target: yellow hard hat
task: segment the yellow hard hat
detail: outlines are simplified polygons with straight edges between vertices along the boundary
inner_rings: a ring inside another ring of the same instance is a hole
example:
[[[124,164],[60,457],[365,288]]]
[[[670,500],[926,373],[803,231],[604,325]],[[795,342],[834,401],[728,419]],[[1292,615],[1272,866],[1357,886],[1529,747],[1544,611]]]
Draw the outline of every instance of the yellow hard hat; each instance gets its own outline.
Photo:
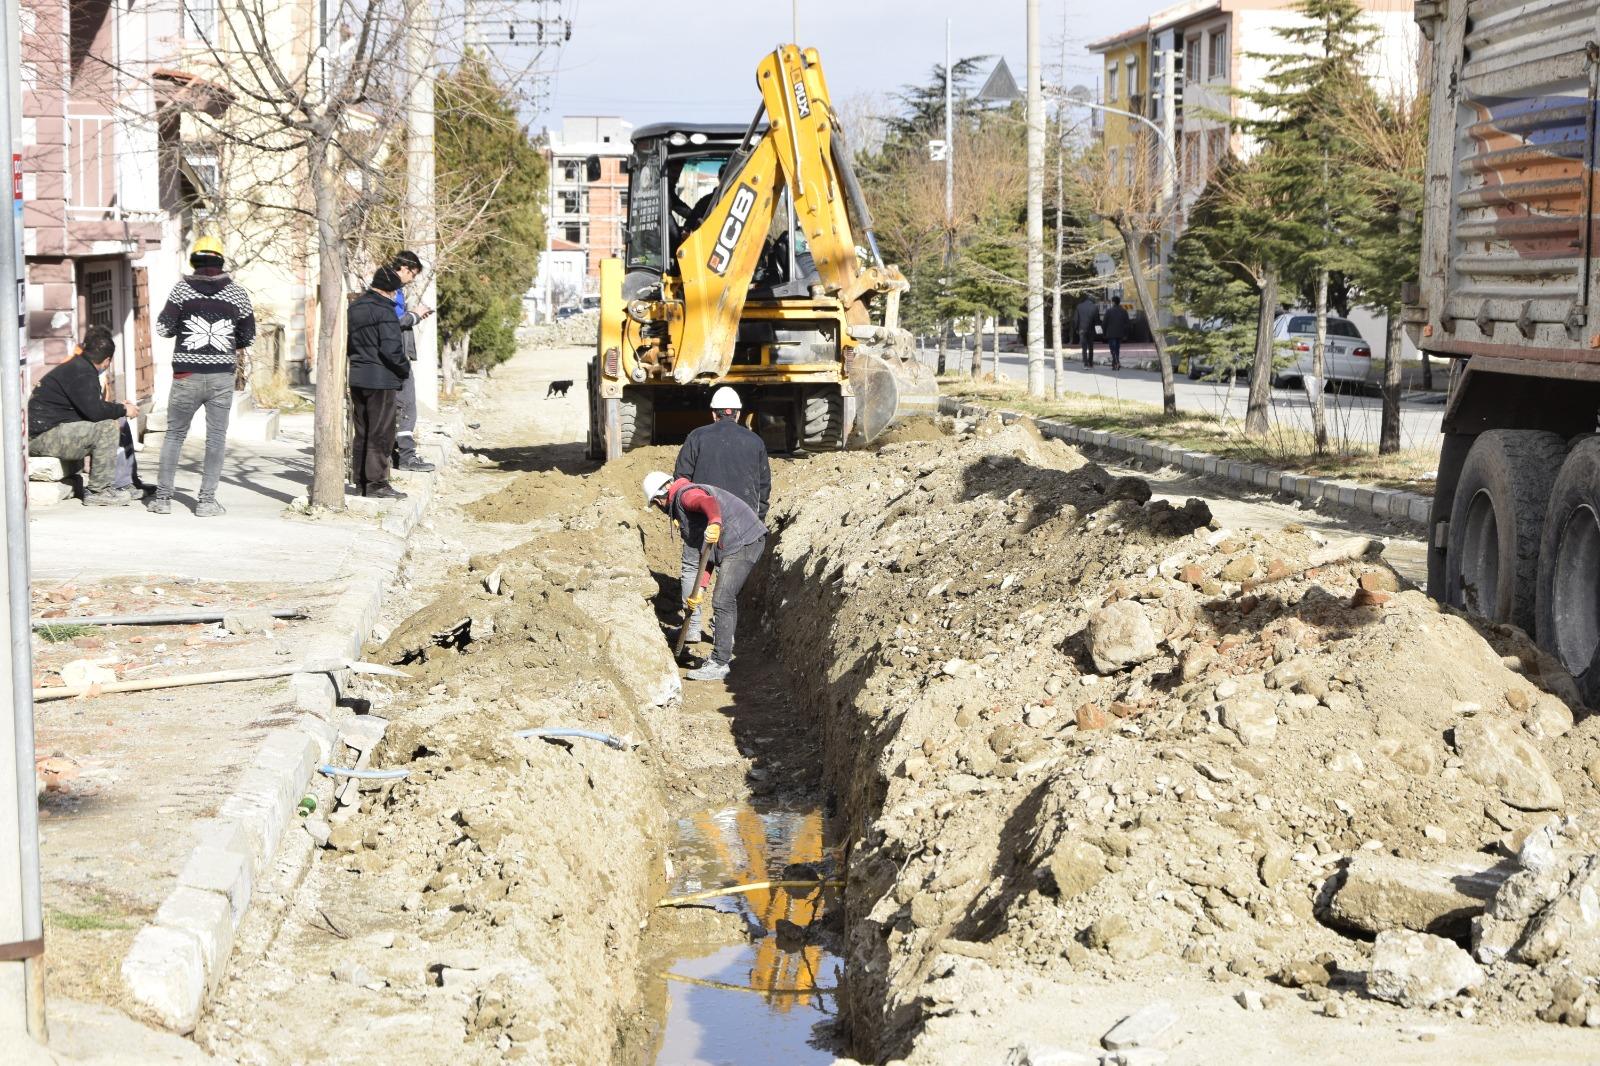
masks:
[[[191,256],[206,254],[223,257],[224,253],[221,238],[214,236],[208,235],[197,238],[191,249]]]

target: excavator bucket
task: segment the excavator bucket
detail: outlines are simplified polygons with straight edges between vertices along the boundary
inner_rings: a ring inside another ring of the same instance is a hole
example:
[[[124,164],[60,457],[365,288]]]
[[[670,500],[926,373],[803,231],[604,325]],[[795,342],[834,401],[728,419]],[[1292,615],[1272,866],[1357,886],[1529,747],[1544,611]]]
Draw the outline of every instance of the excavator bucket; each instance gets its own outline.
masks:
[[[856,400],[855,440],[861,443],[870,442],[899,420],[915,416],[933,417],[937,412],[938,388],[932,371],[909,355],[857,350],[850,377]]]

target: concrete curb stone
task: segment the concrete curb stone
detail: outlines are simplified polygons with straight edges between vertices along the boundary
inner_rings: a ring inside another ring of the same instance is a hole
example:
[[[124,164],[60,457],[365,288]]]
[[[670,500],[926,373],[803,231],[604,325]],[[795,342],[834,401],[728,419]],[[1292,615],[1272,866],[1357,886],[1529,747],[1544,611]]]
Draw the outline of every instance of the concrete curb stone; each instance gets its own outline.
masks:
[[[180,872],[178,885],[160,906],[153,921],[139,931],[121,965],[121,975],[133,998],[163,1026],[185,1035],[196,1027],[206,996],[216,987],[226,969],[235,934],[248,911],[253,886],[268,874],[296,805],[320,763],[328,759],[340,732],[332,722],[347,670],[293,674],[284,682],[300,720],[268,734],[216,815],[196,826],[196,844]],[[384,516],[380,533],[363,546],[368,556],[358,563],[325,622],[308,634],[307,663],[356,659],[381,611],[385,589],[397,572],[407,550],[410,533],[421,520],[432,498],[437,472],[415,481],[405,506]],[[432,444],[421,449],[443,471],[444,448]]]
[[[1430,519],[1432,499],[1415,493],[1385,489],[1371,485],[1343,483],[1247,463],[1224,460],[1210,454],[1075,426],[1059,418],[1033,420],[1041,435],[1093,447],[1105,448],[1140,458],[1147,458],[1199,474],[1229,480],[1314,504],[1321,500],[1387,520],[1400,520],[1426,527]],[[939,413],[965,418],[979,418],[991,412],[987,408],[942,396],[939,401]],[[1009,411],[1000,411],[1001,419],[1008,424],[1025,416]]]

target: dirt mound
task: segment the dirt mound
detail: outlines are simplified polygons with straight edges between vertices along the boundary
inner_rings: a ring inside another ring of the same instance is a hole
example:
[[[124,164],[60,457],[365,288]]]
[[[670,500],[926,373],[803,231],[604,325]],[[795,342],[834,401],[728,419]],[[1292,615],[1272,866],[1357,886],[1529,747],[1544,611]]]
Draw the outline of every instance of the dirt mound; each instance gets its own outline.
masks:
[[[663,831],[658,803],[640,799],[660,790],[645,711],[676,699],[681,686],[648,604],[657,584],[639,564],[634,512],[616,499],[601,499],[552,520],[556,527],[507,552],[476,558],[451,590],[401,624],[369,658],[406,665],[414,678],[373,707],[391,722],[374,764],[409,769],[410,776],[331,837],[352,882],[351,933],[367,934],[376,914],[384,928],[346,943],[342,959],[377,981],[419,990],[433,984],[456,990],[465,1007],[461,1033],[446,1024],[443,1047],[459,1041],[480,1061],[514,1049],[531,1061],[585,1062],[610,1042],[639,997],[637,937],[616,933],[641,927],[659,874]],[[605,733],[645,747],[621,751],[589,739],[518,739],[513,732],[538,727],[568,727]]]
[[[589,311],[554,322],[537,324],[526,328],[524,340],[537,347],[592,346],[596,344],[599,325],[599,311]]]
[[[1308,997],[1340,999],[1367,989],[1374,934],[1413,928],[1474,946],[1471,925],[1551,812],[1592,820],[1600,798],[1584,769],[1600,747],[1600,726],[1572,722],[1570,681],[1517,630],[1475,626],[1405,587],[1367,540],[1329,544],[1299,527],[1248,535],[1214,529],[1204,506],[1153,503],[1143,481],[1112,477],[1068,447],[992,420],[953,440],[888,445],[877,457],[847,455],[796,465],[775,509],[782,530],[770,579],[791,671],[823,714],[830,770],[842,803],[849,857],[849,1019],[856,1048],[872,1059],[913,1051],[929,1017],[1004,1012],[1004,1003],[955,1003],[940,982],[966,956],[1043,977],[1156,977],[1183,965],[1215,978],[1272,978]],[[1439,992],[1432,1009],[1505,1018],[1548,1012],[1586,1018],[1587,1002],[1563,977],[1595,978],[1588,951],[1565,949],[1479,958],[1485,976]],[[1504,907],[1516,942],[1538,908],[1581,896],[1589,870],[1577,858]],[[1575,917],[1561,926],[1575,944],[1584,926]],[[1465,861],[1475,880],[1439,872]]]

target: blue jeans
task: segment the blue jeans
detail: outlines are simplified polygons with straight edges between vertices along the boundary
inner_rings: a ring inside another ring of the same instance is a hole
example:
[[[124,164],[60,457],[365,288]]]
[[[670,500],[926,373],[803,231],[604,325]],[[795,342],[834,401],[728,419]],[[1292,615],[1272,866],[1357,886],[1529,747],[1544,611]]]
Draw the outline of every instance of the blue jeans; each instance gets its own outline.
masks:
[[[172,498],[179,461],[184,443],[196,413],[203,407],[205,411],[206,444],[199,499],[214,501],[222,470],[225,443],[233,396],[234,375],[230,367],[226,373],[196,373],[174,380],[168,397],[167,430],[161,453],[156,497],[164,501]]]

